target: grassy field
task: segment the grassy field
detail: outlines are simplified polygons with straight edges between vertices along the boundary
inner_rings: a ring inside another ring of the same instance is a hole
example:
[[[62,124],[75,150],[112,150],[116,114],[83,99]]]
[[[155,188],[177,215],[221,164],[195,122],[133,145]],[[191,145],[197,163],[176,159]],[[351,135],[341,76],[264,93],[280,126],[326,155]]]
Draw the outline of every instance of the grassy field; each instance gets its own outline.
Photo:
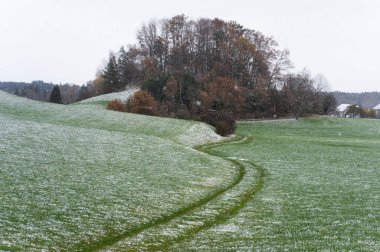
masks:
[[[366,120],[315,118],[296,121],[250,122],[238,123],[237,137],[221,142],[204,144],[211,141],[221,140],[207,125],[193,122],[120,113],[102,109],[103,101],[96,100],[68,106],[36,102],[16,97],[0,92],[0,214],[0,251],[99,251],[151,250],[256,251],[380,251],[380,120]]]
[[[208,126],[199,123],[177,120],[156,118],[102,110],[89,104],[71,106],[57,105],[37,102],[13,96],[0,92],[0,203],[0,251],[51,250],[61,249],[70,251],[100,248],[159,223],[163,223],[202,204],[208,199],[218,194],[235,181],[239,174],[237,169],[230,163],[194,150],[190,146],[214,139],[219,139]]]
[[[296,121],[239,123],[238,134],[248,138],[247,142],[237,145],[223,145],[215,150],[222,156],[233,156],[253,162],[266,171],[263,188],[239,213],[221,224],[206,230],[173,247],[172,250],[192,249],[196,250],[291,251],[380,251],[380,120],[364,120],[319,118]]]

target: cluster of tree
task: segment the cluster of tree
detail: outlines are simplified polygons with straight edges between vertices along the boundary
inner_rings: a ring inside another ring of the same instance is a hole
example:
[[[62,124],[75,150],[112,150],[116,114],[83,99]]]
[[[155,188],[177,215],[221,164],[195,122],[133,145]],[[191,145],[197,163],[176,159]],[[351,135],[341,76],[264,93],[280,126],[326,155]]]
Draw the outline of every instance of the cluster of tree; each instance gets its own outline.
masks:
[[[50,97],[50,94],[54,86],[52,83],[46,83],[42,81],[32,81],[31,83],[17,82],[1,82],[0,85],[0,89],[8,92],[11,93],[31,99],[42,101],[48,101]]]
[[[29,84],[30,83],[18,82],[0,82],[0,90],[2,90],[8,92],[13,92],[18,89],[19,90],[23,89],[25,86]]]
[[[380,104],[380,92],[373,92],[355,93],[335,92],[333,92],[333,94],[336,99],[338,104],[355,104],[363,108],[370,109],[374,107],[379,104]]]
[[[142,88],[152,96],[157,104],[156,113],[160,115],[196,119],[209,122],[215,125],[219,122],[242,118],[282,116],[291,114],[298,118],[301,115],[309,113],[326,113],[330,108],[325,108],[323,103],[327,96],[324,85],[326,81],[320,76],[313,78],[305,71],[298,74],[293,74],[289,72],[292,66],[288,50],[281,50],[273,38],[265,36],[257,31],[245,28],[235,22],[228,22],[218,19],[208,19],[190,20],[183,15],[179,15],[169,19],[165,19],[142,26],[138,33],[138,44],[123,47],[116,53],[110,53],[109,59],[103,70],[93,82],[95,90],[100,93],[115,92],[123,89],[128,85],[141,84]]]
[[[92,82],[88,82],[86,85],[82,86],[72,84],[68,84],[58,85],[50,83],[46,83],[40,80],[38,81],[32,81],[31,83],[17,82],[0,82],[0,90],[1,90],[20,96],[35,100],[50,102],[52,93],[55,87],[59,87],[61,99],[60,103],[67,104],[79,101],[85,99],[89,98],[96,95],[94,87]]]

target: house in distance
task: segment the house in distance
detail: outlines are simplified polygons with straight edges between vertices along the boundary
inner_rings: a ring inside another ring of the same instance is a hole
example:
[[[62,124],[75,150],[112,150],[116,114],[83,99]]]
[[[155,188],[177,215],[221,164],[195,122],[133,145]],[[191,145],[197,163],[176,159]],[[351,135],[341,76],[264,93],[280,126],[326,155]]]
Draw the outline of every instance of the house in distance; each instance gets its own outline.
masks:
[[[334,116],[341,118],[345,118],[347,114],[349,106],[351,106],[351,104],[340,104],[335,110],[333,113],[333,117]]]
[[[373,108],[373,109],[375,112],[376,118],[380,118],[380,104],[378,104],[378,105]]]
[[[360,118],[360,107],[354,104],[340,104],[335,110],[332,115],[340,118]]]

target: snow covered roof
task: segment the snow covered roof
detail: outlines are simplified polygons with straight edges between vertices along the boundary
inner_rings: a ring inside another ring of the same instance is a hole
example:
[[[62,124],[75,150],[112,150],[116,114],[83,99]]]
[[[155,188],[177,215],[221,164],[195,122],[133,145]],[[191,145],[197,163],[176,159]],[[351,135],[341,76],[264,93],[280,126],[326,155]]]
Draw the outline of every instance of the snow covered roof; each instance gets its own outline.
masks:
[[[380,104],[379,104],[372,109],[376,110],[380,110]]]
[[[350,104],[343,104],[339,105],[336,109],[336,111],[341,112],[345,112],[343,111],[347,110],[348,107],[352,105]]]

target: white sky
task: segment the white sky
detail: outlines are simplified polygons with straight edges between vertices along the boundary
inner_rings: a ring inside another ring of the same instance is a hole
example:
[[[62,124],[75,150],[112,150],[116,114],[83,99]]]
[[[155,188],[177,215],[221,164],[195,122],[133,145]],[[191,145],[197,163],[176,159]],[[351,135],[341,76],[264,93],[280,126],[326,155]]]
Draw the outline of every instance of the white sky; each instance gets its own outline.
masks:
[[[168,18],[182,13],[190,18],[197,19],[201,17],[213,18],[217,17],[226,20],[234,20],[246,27],[260,31],[278,41],[282,48],[288,48],[296,71],[306,67],[313,73],[323,73],[328,80],[332,90],[347,91],[380,91],[380,28],[380,1],[376,0],[248,0],[218,0],[191,0],[187,1],[171,0],[150,1],[146,0],[127,1],[123,0],[0,0],[0,81],[22,81],[43,80],[47,82],[83,84],[87,81],[93,79],[97,70],[108,56],[110,50],[117,51],[121,45],[136,43],[136,32],[144,22],[154,19]]]

